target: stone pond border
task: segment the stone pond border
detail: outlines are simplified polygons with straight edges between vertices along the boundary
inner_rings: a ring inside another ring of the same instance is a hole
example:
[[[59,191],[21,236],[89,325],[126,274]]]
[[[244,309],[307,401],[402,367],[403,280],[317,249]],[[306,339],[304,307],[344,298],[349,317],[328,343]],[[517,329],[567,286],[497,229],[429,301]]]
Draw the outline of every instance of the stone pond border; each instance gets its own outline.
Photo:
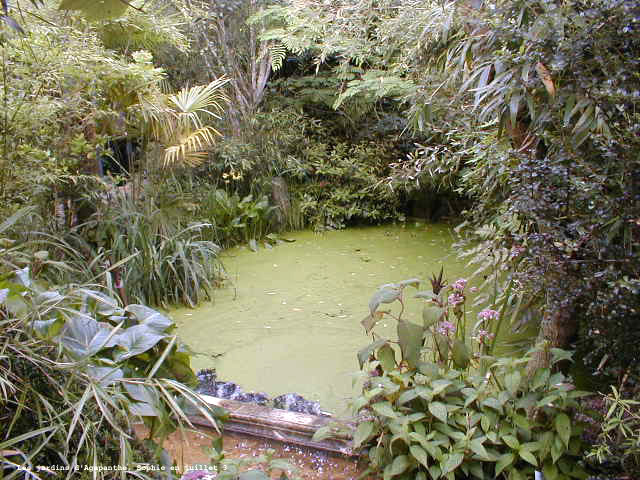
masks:
[[[288,443],[342,454],[348,456],[355,456],[360,455],[353,451],[351,438],[332,438],[319,441],[312,440],[313,435],[318,428],[324,427],[336,420],[333,418],[289,411],[255,404],[220,398],[199,394],[209,404],[224,408],[229,412],[229,420],[225,422],[224,429],[231,432],[244,434],[276,440]],[[201,416],[194,416],[190,417],[192,424],[210,428],[214,428],[210,422]],[[347,423],[354,430],[356,425]]]

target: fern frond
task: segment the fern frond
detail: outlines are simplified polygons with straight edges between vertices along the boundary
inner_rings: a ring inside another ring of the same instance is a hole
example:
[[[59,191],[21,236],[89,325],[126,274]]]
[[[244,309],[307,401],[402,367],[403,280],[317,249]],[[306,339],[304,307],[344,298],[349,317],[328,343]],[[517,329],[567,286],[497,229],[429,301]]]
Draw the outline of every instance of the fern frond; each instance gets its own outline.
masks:
[[[269,46],[269,53],[271,61],[271,66],[274,71],[278,71],[283,65],[284,60],[286,57],[287,49],[285,45],[281,43],[276,43]]]

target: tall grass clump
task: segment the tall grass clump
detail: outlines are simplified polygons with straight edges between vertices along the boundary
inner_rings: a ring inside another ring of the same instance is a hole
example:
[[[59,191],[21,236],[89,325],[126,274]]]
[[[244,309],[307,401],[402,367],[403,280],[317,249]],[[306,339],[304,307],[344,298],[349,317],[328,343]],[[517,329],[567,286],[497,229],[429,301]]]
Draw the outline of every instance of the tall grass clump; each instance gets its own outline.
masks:
[[[98,253],[103,252],[107,268],[111,268],[104,280],[106,285],[118,291],[125,304],[131,302],[166,306],[180,303],[191,306],[212,298],[212,291],[223,270],[218,255],[220,248],[205,235],[205,231],[210,225],[204,222],[190,221],[193,217],[176,201],[166,205],[161,204],[155,195],[147,195],[137,201],[128,196],[119,194],[114,196],[109,204],[100,208],[87,223],[78,230],[81,235],[92,240],[94,247]]]

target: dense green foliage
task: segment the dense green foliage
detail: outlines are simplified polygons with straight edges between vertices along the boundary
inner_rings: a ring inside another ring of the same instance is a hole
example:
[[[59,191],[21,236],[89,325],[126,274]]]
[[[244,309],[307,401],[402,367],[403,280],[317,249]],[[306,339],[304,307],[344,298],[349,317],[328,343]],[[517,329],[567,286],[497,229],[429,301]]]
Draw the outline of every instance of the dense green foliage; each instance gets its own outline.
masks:
[[[473,326],[468,325],[464,309],[466,280],[461,279],[446,289],[441,276],[432,280],[433,290],[419,292],[414,296],[425,300],[423,324],[417,325],[403,319],[405,287],[420,284],[417,279],[386,285],[373,295],[369,305],[370,315],[363,322],[368,331],[373,331],[376,322],[384,316],[392,316],[397,323],[399,359],[391,339],[379,339],[359,353],[360,364],[368,374],[362,396],[354,402],[363,419],[359,424],[354,439],[355,446],[369,443],[370,470],[383,473],[383,478],[437,478],[520,479],[531,478],[535,469],[542,471],[547,479],[584,478],[585,474],[576,463],[584,447],[581,441],[582,428],[569,418],[583,392],[572,390],[562,373],[552,373],[550,368],[539,369],[532,378],[527,378],[525,367],[530,358],[497,358],[492,356],[495,334],[499,329],[499,311],[482,310]],[[377,309],[383,303],[388,303],[401,302],[401,310],[397,315]],[[555,361],[567,358],[567,353],[557,349]]]

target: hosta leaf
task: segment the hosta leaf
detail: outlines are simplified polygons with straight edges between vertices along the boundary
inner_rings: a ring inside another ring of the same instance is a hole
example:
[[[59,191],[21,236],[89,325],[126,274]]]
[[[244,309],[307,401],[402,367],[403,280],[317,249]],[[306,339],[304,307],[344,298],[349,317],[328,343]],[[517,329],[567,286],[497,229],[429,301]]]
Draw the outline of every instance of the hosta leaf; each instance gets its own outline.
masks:
[[[61,318],[56,319],[44,320],[35,320],[31,323],[33,328],[40,337],[46,339],[50,339],[54,337],[60,333],[65,324],[64,320]]]
[[[428,408],[431,414],[442,422],[446,424],[447,422],[447,417],[448,413],[447,410],[446,405],[440,402],[432,402],[428,404]]]
[[[159,412],[155,409],[153,405],[148,403],[142,402],[132,402],[130,405],[129,410],[132,415],[151,417],[160,416]]]
[[[359,424],[354,434],[353,441],[353,448],[356,449],[360,447],[370,436],[373,432],[374,428],[374,424],[372,421],[368,421]]]
[[[104,387],[108,386],[118,380],[123,378],[124,374],[122,370],[118,368],[106,367],[88,366],[87,371],[88,374],[95,379]]]
[[[508,454],[504,454],[500,456],[496,464],[495,469],[495,478],[498,478],[501,472],[506,468],[512,464],[515,458],[515,454],[509,453]]]
[[[80,357],[93,355],[103,348],[111,335],[111,329],[104,326],[88,315],[76,314],[69,318],[66,322],[61,332],[60,341],[73,355]]]
[[[143,353],[152,348],[166,336],[159,334],[145,325],[135,325],[128,328],[116,337],[116,344],[124,349],[116,356],[116,360],[121,361]]]
[[[454,471],[462,462],[465,456],[461,453],[451,453],[445,457],[444,461],[442,465],[442,473],[443,475]]]
[[[421,447],[416,445],[412,445],[409,449],[412,456],[420,463],[425,467],[429,469],[428,461],[428,457],[426,451]]]
[[[377,413],[382,416],[393,418],[397,417],[398,413],[394,410],[390,402],[384,401],[386,402],[379,402],[372,405],[372,409]]]
[[[154,330],[157,334],[162,334],[174,324],[172,320],[159,312],[147,306],[135,304],[131,304],[126,307],[125,310],[133,315],[136,320],[142,325],[147,326],[150,330]]]

